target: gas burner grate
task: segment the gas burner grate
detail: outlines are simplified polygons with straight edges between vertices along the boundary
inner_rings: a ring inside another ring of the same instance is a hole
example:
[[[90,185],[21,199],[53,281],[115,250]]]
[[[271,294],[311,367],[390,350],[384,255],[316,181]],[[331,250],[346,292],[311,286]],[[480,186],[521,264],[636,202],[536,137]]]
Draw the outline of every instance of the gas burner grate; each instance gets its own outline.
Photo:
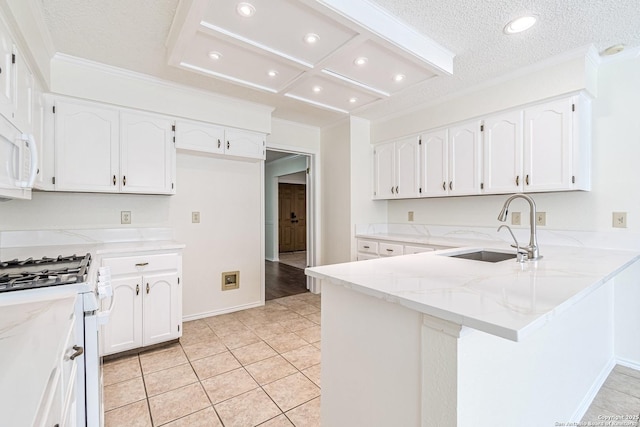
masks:
[[[85,255],[81,256],[74,255],[68,256],[59,256],[55,258],[44,257],[40,259],[29,258],[25,260],[13,260],[4,262],[0,262],[0,292],[11,291],[85,282],[91,259],[90,253]]]

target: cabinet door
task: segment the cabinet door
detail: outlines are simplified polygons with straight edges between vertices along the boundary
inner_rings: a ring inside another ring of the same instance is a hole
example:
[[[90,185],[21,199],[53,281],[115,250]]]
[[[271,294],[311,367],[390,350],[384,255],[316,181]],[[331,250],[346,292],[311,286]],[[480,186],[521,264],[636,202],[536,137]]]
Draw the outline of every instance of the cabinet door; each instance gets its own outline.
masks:
[[[15,88],[13,76],[13,64],[12,60],[13,52],[13,41],[7,27],[0,17],[0,113],[11,121],[14,110],[14,100],[13,96]]]
[[[395,166],[396,186],[395,197],[400,198],[416,198],[420,196],[420,142],[419,138],[413,137],[395,142]]]
[[[212,125],[204,123],[184,121],[176,121],[176,149],[182,149],[221,154],[224,153],[225,141],[224,128],[219,126]]]
[[[225,154],[231,156],[248,159],[264,160],[266,155],[266,147],[265,138],[263,134],[248,131],[227,129],[225,132],[225,138],[226,142],[225,147]]]
[[[465,123],[449,129],[449,181],[448,185],[449,195],[461,195],[478,194],[480,191],[480,152],[481,140],[480,123],[475,121]]]
[[[72,191],[111,192],[118,191],[119,177],[118,111],[112,108],[88,103],[77,103],[58,100],[55,105],[55,190]]]
[[[568,98],[527,108],[524,112],[525,124],[524,128],[525,132],[524,143],[525,151],[524,155],[525,191],[541,191],[564,190],[572,188],[572,143],[573,139],[572,130],[572,99]]]
[[[390,199],[395,197],[395,176],[394,172],[395,154],[395,143],[390,143],[380,144],[374,147],[374,199]]]
[[[175,148],[173,144],[173,122],[167,118],[139,113],[127,112],[122,112],[120,124],[121,129],[120,150],[120,167],[121,177],[120,192],[132,193],[165,194],[173,193],[174,157]]]
[[[516,110],[488,118],[484,122],[483,149],[484,153],[483,160],[483,192],[493,194],[522,192],[524,179],[522,172],[522,110]]]
[[[145,274],[144,278],[143,333],[143,345],[149,345],[173,339],[180,336],[179,301],[178,276],[177,272],[154,273]]]
[[[101,353],[103,355],[115,353],[135,348],[142,347],[142,323],[143,295],[144,291],[141,276],[128,276],[112,279],[113,295],[114,301],[108,324],[102,326],[102,332],[101,336],[102,340]]]
[[[422,176],[421,180],[422,190],[422,197],[443,196],[447,194],[448,176],[448,152],[447,129],[430,132],[422,136]]]
[[[15,104],[15,111],[14,124],[24,133],[33,133],[34,128],[33,115],[34,77],[22,53],[16,51],[14,68],[16,81]]]

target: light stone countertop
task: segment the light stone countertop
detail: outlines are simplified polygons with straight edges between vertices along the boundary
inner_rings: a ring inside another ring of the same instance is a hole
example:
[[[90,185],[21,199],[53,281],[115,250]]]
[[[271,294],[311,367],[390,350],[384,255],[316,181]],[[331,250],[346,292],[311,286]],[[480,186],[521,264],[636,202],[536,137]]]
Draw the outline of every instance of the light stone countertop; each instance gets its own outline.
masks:
[[[13,298],[0,300],[0,400],[0,424],[8,426],[25,426],[33,424],[53,370],[62,357],[66,340],[72,325],[76,293],[41,297],[34,297],[34,293],[24,292],[12,292]]]
[[[366,294],[392,302],[429,315],[514,341],[521,340],[546,324],[633,263],[640,259],[640,252],[557,246],[544,246],[541,250],[544,259],[534,262],[518,263],[513,260],[492,263],[447,257],[441,255],[465,253],[475,249],[497,249],[504,252],[514,252],[504,242],[486,242],[480,245],[431,252],[308,268],[305,274]],[[452,240],[439,240],[423,242],[453,247]]]

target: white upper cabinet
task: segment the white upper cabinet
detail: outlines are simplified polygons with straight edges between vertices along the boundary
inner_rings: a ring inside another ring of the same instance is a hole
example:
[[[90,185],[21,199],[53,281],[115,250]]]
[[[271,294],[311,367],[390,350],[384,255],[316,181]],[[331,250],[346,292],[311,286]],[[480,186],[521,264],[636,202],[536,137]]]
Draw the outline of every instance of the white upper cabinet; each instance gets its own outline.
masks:
[[[447,129],[442,129],[422,135],[422,163],[421,172],[422,176],[421,181],[422,191],[421,195],[424,197],[434,197],[447,195],[448,175],[448,133]]]
[[[239,158],[246,158],[264,160],[266,156],[266,143],[264,134],[244,130],[234,129],[225,129],[225,155],[232,156]]]
[[[34,133],[33,111],[34,105],[33,101],[34,93],[34,77],[32,72],[25,60],[24,55],[20,52],[16,51],[14,67],[16,87],[14,98],[14,108],[15,106],[14,121],[15,125],[24,133]]]
[[[121,133],[120,144],[120,191],[128,193],[161,194],[170,194],[173,190],[173,178],[175,171],[173,136],[173,121],[165,117],[141,113],[128,112],[122,111],[120,118],[120,129]]]
[[[523,169],[523,116],[522,109],[503,113],[484,119],[483,144],[483,192],[489,194],[513,193],[522,191],[524,182]]]
[[[407,198],[420,197],[420,141],[418,137],[412,137],[397,141],[378,145],[374,149],[374,199]]]
[[[55,106],[55,189],[64,191],[118,192],[120,183],[119,162],[119,114],[118,109],[97,104],[74,101],[57,100]]]
[[[180,149],[215,154],[241,160],[264,160],[266,155],[266,145],[265,134],[244,130],[227,128],[207,123],[183,120],[177,120],[176,125],[176,147]]]
[[[12,38],[10,32],[0,17],[0,114],[12,121],[14,109],[14,95],[15,87],[13,73],[13,67],[14,47]]]
[[[572,98],[567,98],[526,108],[524,112],[524,130],[525,134],[524,145],[524,191],[547,191],[568,190],[573,188],[572,179],[572,173],[573,155],[572,151],[573,141],[573,108],[574,102]]]
[[[481,144],[481,133],[480,124],[477,120],[449,128],[449,181],[447,185],[449,195],[466,195],[477,194],[480,192]]]
[[[104,192],[154,194],[173,194],[175,190],[175,149],[173,143],[173,122],[166,117],[120,109],[95,103],[58,99],[55,103],[55,191]]]

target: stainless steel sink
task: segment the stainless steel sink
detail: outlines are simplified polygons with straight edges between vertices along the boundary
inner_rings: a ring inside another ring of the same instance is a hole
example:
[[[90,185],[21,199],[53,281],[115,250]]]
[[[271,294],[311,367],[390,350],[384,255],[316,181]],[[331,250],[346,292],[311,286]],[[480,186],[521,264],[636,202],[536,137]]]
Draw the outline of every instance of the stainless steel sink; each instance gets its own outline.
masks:
[[[516,258],[516,254],[512,253],[496,252],[484,250],[479,250],[477,251],[447,256],[454,258],[459,258],[493,263],[507,260]]]

